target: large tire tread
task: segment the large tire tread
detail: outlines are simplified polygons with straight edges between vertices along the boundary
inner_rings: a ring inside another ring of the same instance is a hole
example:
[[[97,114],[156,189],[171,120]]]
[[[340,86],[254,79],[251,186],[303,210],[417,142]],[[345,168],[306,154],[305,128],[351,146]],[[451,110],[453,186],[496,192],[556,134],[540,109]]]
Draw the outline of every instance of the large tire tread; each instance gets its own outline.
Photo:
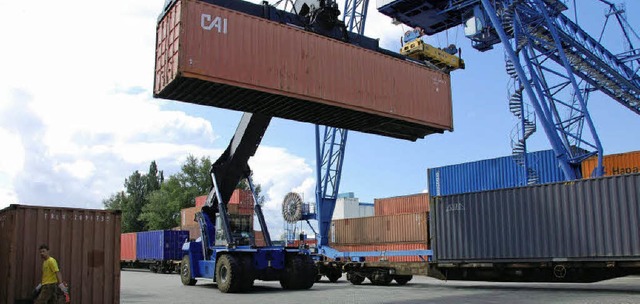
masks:
[[[218,260],[216,264],[216,280],[219,290],[224,293],[234,293],[240,291],[242,286],[242,268],[240,264],[236,258],[232,255],[224,254]]]
[[[281,285],[283,289],[294,290],[310,289],[316,281],[316,277],[318,273],[314,262],[309,255],[292,255],[287,257],[287,259],[283,276],[280,280]]]
[[[185,255],[183,258],[179,268],[178,272],[180,275],[183,285],[192,286],[196,284],[197,280],[193,279],[191,273],[191,262],[188,255]]]
[[[241,291],[249,291],[253,288],[255,277],[253,271],[254,271],[253,264],[253,260],[251,255],[245,255],[240,258],[242,265],[242,274]]]

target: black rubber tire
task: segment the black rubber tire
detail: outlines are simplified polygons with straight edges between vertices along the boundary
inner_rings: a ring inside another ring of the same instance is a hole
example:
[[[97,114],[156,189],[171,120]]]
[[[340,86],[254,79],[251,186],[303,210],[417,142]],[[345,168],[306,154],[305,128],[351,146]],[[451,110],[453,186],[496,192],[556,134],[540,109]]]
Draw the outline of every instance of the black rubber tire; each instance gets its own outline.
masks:
[[[388,286],[393,280],[393,276],[390,275],[385,271],[380,270],[373,273],[370,278],[371,282],[375,285],[382,286]]]
[[[218,260],[216,264],[216,280],[218,288],[221,292],[226,293],[234,293],[240,291],[242,286],[242,276],[241,271],[242,269],[240,264],[236,258],[227,254],[223,254]]]
[[[411,275],[396,275],[394,278],[394,279],[398,285],[405,285],[414,277]]]
[[[156,265],[150,265],[149,267],[150,271],[154,273],[158,273],[158,269]]]
[[[302,283],[301,284],[300,289],[310,289],[315,283],[315,277],[317,276],[318,272],[317,268],[314,261],[311,256],[307,255],[302,255],[302,266],[303,264],[302,270],[299,275],[299,279]]]
[[[197,281],[196,280],[192,278],[191,273],[190,265],[191,263],[188,255],[185,255],[182,260],[181,264],[180,265],[180,271],[179,271],[182,283],[185,285],[191,286],[195,285]]]
[[[242,264],[242,274],[241,291],[250,291],[253,287],[255,278],[254,273],[253,260],[251,255],[246,255],[239,258]]]
[[[364,282],[365,278],[365,277],[353,272],[348,272],[347,275],[347,280],[353,284],[354,285],[360,285]]]
[[[339,270],[332,270],[327,276],[329,280],[331,283],[335,283],[342,277],[342,273],[339,272]]]
[[[314,262],[310,256],[306,255],[292,255],[287,257],[285,269],[281,278],[280,283],[283,289],[294,290],[308,289],[312,287],[315,282],[317,274],[317,269]]]

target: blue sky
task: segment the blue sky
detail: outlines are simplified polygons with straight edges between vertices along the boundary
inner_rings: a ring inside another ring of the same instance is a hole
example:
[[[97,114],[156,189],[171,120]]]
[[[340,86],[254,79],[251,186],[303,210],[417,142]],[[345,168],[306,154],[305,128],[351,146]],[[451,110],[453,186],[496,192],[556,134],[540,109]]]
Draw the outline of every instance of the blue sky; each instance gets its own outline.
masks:
[[[100,208],[102,200],[122,188],[123,180],[135,170],[146,171],[152,159],[168,174],[176,173],[187,154],[216,158],[227,145],[242,113],[232,111],[152,98],[155,33],[156,19],[165,0],[154,0],[134,2],[118,0],[107,3],[90,3],[73,0],[73,12],[53,2],[36,3],[17,1],[0,3],[0,27],[9,30],[3,39],[5,47],[0,48],[0,62],[3,72],[0,76],[0,141],[3,147],[0,162],[0,208],[12,203]],[[439,48],[453,42],[462,47],[467,69],[452,72],[454,131],[434,135],[412,142],[355,132],[349,133],[340,192],[354,192],[361,201],[372,202],[374,198],[411,194],[426,191],[426,168],[507,155],[511,153],[510,132],[517,121],[508,109],[503,50],[500,46],[489,52],[481,53],[472,49],[461,28],[425,39]],[[250,162],[257,182],[262,184],[268,197],[267,213],[275,229],[280,228],[279,205],[286,192],[293,191],[302,192],[308,200],[312,199],[315,180],[315,142],[314,125],[274,118],[256,155]],[[640,117],[601,93],[592,94],[589,107],[606,154],[640,150]],[[399,38],[407,27],[392,25],[390,19],[378,13],[372,0],[366,27],[367,37],[380,38],[381,46],[394,50],[399,49]],[[598,32],[604,20],[605,7],[594,1],[579,1],[579,23],[592,33]],[[604,44],[614,51],[622,51],[622,38],[618,30],[606,33]],[[540,127],[529,143],[531,150],[542,150],[551,147]],[[640,12],[639,1],[627,1],[627,11]],[[640,19],[629,13],[632,28],[640,30]],[[92,14],[78,14],[89,10]]]

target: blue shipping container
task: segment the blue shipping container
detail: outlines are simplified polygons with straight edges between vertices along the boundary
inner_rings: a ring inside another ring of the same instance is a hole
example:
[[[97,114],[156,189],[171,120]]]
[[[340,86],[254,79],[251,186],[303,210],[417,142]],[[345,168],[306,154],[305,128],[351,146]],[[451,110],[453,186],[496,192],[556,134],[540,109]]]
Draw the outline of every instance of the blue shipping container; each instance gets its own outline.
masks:
[[[175,230],[155,230],[157,231],[137,232],[136,253],[136,258],[139,260],[182,260],[182,246],[189,237],[189,231]]]
[[[512,155],[503,157],[434,168],[427,170],[429,187],[429,193],[433,196],[441,196],[517,187],[526,185],[525,169],[517,163]],[[543,184],[564,181],[565,177],[556,158],[553,149],[528,153],[527,160],[538,176],[538,184]]]

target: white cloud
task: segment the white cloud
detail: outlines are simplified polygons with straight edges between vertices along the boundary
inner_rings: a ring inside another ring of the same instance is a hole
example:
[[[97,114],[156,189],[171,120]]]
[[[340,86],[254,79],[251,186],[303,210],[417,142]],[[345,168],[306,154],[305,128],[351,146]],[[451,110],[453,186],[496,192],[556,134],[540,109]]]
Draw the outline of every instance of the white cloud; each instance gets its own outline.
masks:
[[[303,158],[290,154],[286,149],[282,148],[264,146],[260,146],[255,155],[249,162],[252,169],[254,182],[261,185],[266,201],[263,207],[265,218],[273,239],[277,239],[283,230],[284,222],[281,213],[282,200],[287,193],[293,191],[304,194],[305,201],[315,200],[312,196],[316,181],[312,178],[313,174],[313,168]]]
[[[210,156],[214,161],[228,143],[219,141],[211,122],[204,118],[181,111],[183,104],[151,98],[155,54],[155,25],[164,0],[133,2],[120,1],[100,3],[72,0],[62,5],[52,2],[0,2],[0,28],[13,29],[5,32],[2,40],[11,47],[0,48],[0,66],[4,67],[0,80],[0,141],[2,145],[0,161],[0,208],[12,203],[90,208],[102,208],[101,201],[122,188],[124,179],[136,170],[145,172],[151,160],[156,160],[160,169],[169,174],[176,172],[189,154],[199,157]],[[255,182],[261,184],[267,197],[265,212],[270,227],[276,236],[282,231],[281,200],[288,191],[303,193],[307,201],[313,201],[315,182],[312,166],[303,158],[292,154],[283,148],[261,146],[250,162],[255,175]]]
[[[262,186],[266,198],[265,209],[276,209],[280,210],[282,200],[287,193],[292,191],[301,192],[300,190],[310,192],[310,188],[315,185],[309,185],[308,181],[313,173],[313,169],[303,158],[290,154],[283,148],[260,146],[255,155],[249,162],[254,174],[254,181]]]
[[[54,164],[54,171],[58,172],[61,171],[65,171],[73,177],[79,179],[85,179],[91,176],[95,172],[96,168],[93,162],[85,160],[78,160],[71,162]]]
[[[19,135],[4,128],[0,128],[0,143],[2,143],[0,162],[0,173],[5,174],[7,178],[12,178],[23,168],[24,162],[24,150],[21,139]]]

